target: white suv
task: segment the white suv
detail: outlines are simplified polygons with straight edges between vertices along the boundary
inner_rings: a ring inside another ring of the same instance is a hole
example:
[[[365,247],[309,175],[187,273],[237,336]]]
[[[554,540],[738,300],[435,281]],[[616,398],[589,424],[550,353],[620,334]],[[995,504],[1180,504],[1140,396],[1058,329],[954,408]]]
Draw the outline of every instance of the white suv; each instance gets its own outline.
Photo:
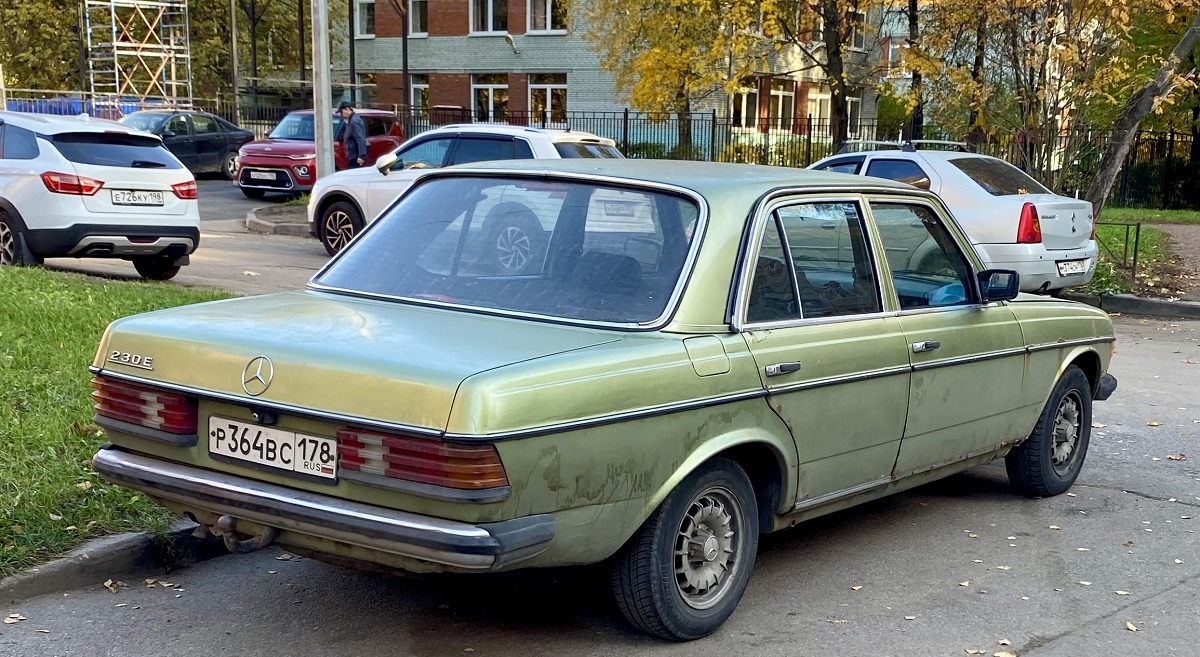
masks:
[[[422,133],[380,159],[381,170],[369,167],[342,171],[320,179],[313,188],[308,207],[309,232],[321,241],[330,255],[335,254],[369,222],[373,220],[416,180],[424,170],[446,166],[496,160],[587,158],[623,158],[614,141],[587,132],[490,124],[465,124],[445,126]],[[503,248],[514,248],[529,243],[533,237],[527,234],[536,226],[530,221],[528,226],[497,226],[497,240],[517,240]]]
[[[140,276],[162,281],[174,276],[199,244],[199,218],[195,178],[163,145],[157,137],[120,124],[85,116],[69,117],[18,113],[0,111],[0,265],[40,264],[45,257],[96,257],[130,259]]]
[[[1000,159],[967,152],[965,143],[917,141],[905,144],[863,142],[889,146],[895,150],[872,150],[840,154],[815,162],[809,169],[869,176],[905,182],[938,194],[947,204],[989,267],[1018,271],[1022,292],[1058,292],[1067,287],[1088,284],[1094,273],[1098,251],[1094,236],[1093,209],[1088,201],[1056,195],[1021,170]],[[956,150],[917,150],[916,146],[933,145],[954,146]]]

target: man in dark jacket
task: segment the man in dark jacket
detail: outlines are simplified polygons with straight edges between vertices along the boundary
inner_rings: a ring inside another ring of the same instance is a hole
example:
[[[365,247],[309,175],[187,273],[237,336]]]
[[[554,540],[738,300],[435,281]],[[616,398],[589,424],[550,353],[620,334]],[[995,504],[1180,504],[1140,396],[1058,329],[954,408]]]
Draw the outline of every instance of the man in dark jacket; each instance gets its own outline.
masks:
[[[342,118],[339,128],[338,139],[342,142],[347,163],[347,168],[355,168],[365,165],[368,152],[365,123],[354,111],[353,105],[347,101],[339,104],[339,113]]]

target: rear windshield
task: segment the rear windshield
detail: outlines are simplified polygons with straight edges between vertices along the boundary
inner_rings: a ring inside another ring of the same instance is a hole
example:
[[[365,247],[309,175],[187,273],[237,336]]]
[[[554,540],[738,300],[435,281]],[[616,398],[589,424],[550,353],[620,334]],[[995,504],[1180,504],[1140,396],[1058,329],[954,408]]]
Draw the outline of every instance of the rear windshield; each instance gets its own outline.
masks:
[[[985,158],[972,157],[950,159],[949,162],[994,196],[1002,196],[1032,194],[1050,194],[1051,192],[1031,177],[1019,169],[1003,161]]]
[[[565,159],[572,158],[624,158],[617,148],[605,144],[578,142],[559,142],[554,145],[560,157]]]
[[[170,153],[159,140],[151,137],[119,133],[87,133],[60,133],[49,138],[61,154],[71,162],[89,165],[130,168],[150,168],[179,169],[183,167]]]
[[[316,280],[317,284],[353,292],[434,302],[472,308],[591,322],[638,324],[653,322],[664,314],[684,271],[699,211],[694,201],[664,192],[587,183],[504,177],[449,177],[427,180],[385,213]]]

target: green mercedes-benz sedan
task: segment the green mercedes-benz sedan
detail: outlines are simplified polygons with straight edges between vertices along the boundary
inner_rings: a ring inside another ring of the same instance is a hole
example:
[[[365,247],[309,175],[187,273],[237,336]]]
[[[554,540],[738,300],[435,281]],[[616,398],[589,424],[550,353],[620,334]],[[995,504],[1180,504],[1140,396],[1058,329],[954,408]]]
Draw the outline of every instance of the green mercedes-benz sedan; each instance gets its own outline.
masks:
[[[92,369],[96,418],[111,440],[93,459],[96,471],[198,522],[239,553],[274,544],[336,563],[415,572],[478,572],[607,562],[616,601],[632,625],[666,639],[694,639],[713,632],[732,614],[752,576],[759,536],[1003,457],[1014,488],[1033,497],[1064,493],[1080,474],[1089,443],[1092,403],[1112,395],[1117,383],[1106,371],[1115,345],[1110,319],[1099,310],[1052,298],[1022,295],[1015,272],[983,269],[971,243],[936,196],[903,184],[801,170],[726,164],[627,160],[568,160],[485,164],[429,172],[318,273],[303,291],[194,305],[123,319],[109,326]]]

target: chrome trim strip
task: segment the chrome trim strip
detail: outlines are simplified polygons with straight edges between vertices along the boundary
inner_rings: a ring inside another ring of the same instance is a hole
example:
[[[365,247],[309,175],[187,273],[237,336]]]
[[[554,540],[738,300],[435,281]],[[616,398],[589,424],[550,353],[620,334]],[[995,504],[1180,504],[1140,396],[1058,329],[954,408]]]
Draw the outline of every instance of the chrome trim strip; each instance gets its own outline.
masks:
[[[798,511],[819,506],[862,493],[890,484],[893,480],[888,476],[878,478],[858,485],[805,500],[798,501],[791,511]]]
[[[1031,345],[1025,348],[1031,353],[1068,347],[1095,344],[1103,344],[1115,342],[1116,340],[1115,336],[1106,336],[1108,337],[1086,338],[1068,340],[1052,343],[1045,343],[1037,345]]]
[[[553,538],[554,518],[548,515],[527,517],[520,530],[494,534],[479,526],[389,509],[237,477],[223,473],[163,461],[110,448],[100,450],[93,459],[93,466],[106,480],[143,492],[152,497],[169,499],[216,513],[226,514],[274,527],[464,569],[487,570],[509,553],[535,548],[534,554],[543,551]]]
[[[912,365],[903,365],[860,373],[817,379],[772,387],[768,390],[772,394],[780,394],[797,391],[825,387],[832,385],[855,382],[909,373],[912,369]]]
[[[93,366],[89,368],[92,373],[162,389],[175,391],[199,398],[215,400],[235,404],[249,408],[261,408],[279,411],[292,415],[312,418],[342,423],[424,436],[441,437],[444,433],[440,430],[413,426],[381,420],[370,419],[333,412],[310,409],[280,402],[276,402],[218,392],[136,376]]]
[[[697,409],[767,396],[769,392],[763,388],[749,391],[725,395],[625,412],[594,418],[492,434],[473,434],[445,433],[445,439],[460,442],[491,442],[536,436],[565,431],[575,430],[668,414],[681,411]]]
[[[410,304],[470,311],[483,314],[579,326],[644,331],[652,331],[663,327],[671,321],[690,281],[706,234],[711,210],[706,199],[698,193],[685,187],[605,175],[520,169],[507,170],[456,168],[434,170],[424,174],[386,208],[348,243],[348,247],[382,223],[380,219],[416,189],[429,181],[445,177],[533,178],[608,185],[638,191],[653,190],[687,198],[693,201],[699,210],[688,253],[675,286],[660,316],[650,322],[632,323],[601,322],[436,302],[415,298],[370,293],[323,285],[316,282],[350,250],[344,247],[311,277],[306,287],[313,290],[362,298],[404,302]]]
[[[980,362],[1015,356],[1022,356],[1028,353],[1026,346],[1010,349],[966,356],[953,357],[922,363],[918,363],[913,366],[913,371],[918,372],[962,364]]]

